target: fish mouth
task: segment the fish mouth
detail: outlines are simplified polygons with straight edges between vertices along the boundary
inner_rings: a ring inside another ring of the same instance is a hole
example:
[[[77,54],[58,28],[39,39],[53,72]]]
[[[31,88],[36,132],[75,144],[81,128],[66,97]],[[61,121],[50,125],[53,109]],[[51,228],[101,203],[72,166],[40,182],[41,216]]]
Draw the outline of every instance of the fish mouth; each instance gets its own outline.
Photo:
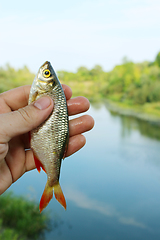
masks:
[[[42,69],[46,68],[50,68],[51,67],[51,63],[48,61],[47,61],[39,68],[44,68]]]

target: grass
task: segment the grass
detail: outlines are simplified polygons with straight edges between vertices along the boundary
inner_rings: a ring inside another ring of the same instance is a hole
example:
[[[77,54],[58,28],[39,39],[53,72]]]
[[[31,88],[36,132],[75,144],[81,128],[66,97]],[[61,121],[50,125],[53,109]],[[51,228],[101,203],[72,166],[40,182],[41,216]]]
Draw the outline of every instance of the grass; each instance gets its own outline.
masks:
[[[49,230],[49,225],[50,219],[47,213],[42,213],[40,215],[38,203],[29,200],[23,197],[15,196],[11,193],[7,193],[0,196],[0,239],[7,240],[13,239],[18,240],[25,239],[23,240],[32,239],[39,239],[39,237],[43,235],[45,230]],[[7,237],[4,236],[9,236]]]

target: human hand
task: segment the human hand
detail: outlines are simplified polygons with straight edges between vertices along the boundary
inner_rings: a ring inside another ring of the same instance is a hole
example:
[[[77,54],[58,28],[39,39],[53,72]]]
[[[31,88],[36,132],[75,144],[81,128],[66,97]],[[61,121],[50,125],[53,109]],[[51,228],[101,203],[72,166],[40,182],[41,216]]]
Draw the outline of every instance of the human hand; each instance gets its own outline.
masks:
[[[0,94],[0,195],[14,182],[19,178],[26,172],[31,170],[35,168],[33,153],[31,149],[30,150],[29,136],[28,132],[40,125],[49,115],[53,109],[54,105],[53,101],[48,97],[44,97],[42,102],[42,98],[38,100],[34,103],[27,105],[30,91],[30,86],[23,86]],[[69,121],[69,131],[70,135],[68,149],[66,153],[66,158],[72,154],[82,148],[85,144],[85,138],[81,133],[91,130],[94,124],[94,121],[92,117],[88,115],[85,115]],[[89,102],[86,98],[82,97],[71,98],[72,93],[70,88],[66,85],[62,85],[67,100],[68,112],[69,116],[74,115],[87,111],[89,107]]]

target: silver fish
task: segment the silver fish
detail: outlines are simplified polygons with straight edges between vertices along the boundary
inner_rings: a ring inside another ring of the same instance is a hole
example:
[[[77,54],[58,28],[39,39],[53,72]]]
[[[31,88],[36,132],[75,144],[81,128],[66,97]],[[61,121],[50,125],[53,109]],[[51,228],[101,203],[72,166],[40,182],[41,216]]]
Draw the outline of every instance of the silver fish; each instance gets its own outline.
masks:
[[[33,151],[36,166],[38,171],[40,172],[41,168],[46,172],[47,176],[47,182],[39,205],[40,213],[48,204],[53,196],[53,189],[54,191],[55,197],[62,205],[66,210],[66,202],[63,193],[59,184],[59,180],[61,163],[63,157],[67,149],[69,137],[69,126],[67,106],[65,95],[62,88],[57,76],[50,63],[51,62],[46,61],[40,68],[33,82],[30,92],[29,100],[29,104],[43,96],[48,96],[52,98],[54,102],[54,107],[52,112],[48,119],[35,129],[31,131],[31,147]]]

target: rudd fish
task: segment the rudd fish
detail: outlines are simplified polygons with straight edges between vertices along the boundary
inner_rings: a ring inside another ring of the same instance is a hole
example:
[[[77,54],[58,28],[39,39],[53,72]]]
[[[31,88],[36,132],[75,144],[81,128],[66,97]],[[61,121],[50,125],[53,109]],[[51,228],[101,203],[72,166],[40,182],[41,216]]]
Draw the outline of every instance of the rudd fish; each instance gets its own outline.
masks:
[[[42,196],[40,202],[39,208],[40,212],[46,207],[53,196],[53,190],[56,199],[60,202],[62,206],[66,209],[66,202],[63,193],[59,184],[59,180],[61,163],[62,158],[63,158],[68,145],[69,135],[68,114],[66,100],[62,87],[50,63],[51,62],[46,61],[40,68],[33,82],[30,92],[29,100],[29,104],[43,96],[48,96],[52,98],[54,102],[54,107],[52,112],[48,119],[35,129],[31,131],[31,147],[33,151],[35,161],[36,169],[40,172],[41,168],[46,172],[47,176],[47,182]]]

